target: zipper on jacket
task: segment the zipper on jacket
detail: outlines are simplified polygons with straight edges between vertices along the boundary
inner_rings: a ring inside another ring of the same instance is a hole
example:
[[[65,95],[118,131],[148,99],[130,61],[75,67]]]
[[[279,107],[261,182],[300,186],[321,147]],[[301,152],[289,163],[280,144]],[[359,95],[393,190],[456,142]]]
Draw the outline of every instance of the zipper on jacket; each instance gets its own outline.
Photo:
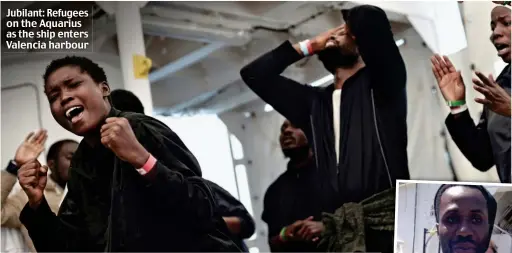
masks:
[[[371,89],[371,98],[373,110],[373,114],[374,124],[376,132],[379,145],[381,154],[383,158],[387,173],[390,185],[390,187],[393,187],[392,179],[390,173],[386,157],[384,153],[383,145],[382,145],[379,132],[377,121],[376,113],[376,109],[374,100],[374,96],[373,89]]]
[[[313,140],[313,145],[315,157],[315,162],[317,170],[319,169],[318,158],[319,158],[317,154],[316,139],[315,130],[313,122],[313,115],[310,114],[310,122],[312,134]],[[339,171],[338,172],[339,174]]]
[[[313,143],[315,158],[315,163],[317,168],[319,168],[318,159],[316,143],[316,139],[315,130],[313,122],[313,117],[314,116],[310,115],[310,122],[313,138]],[[339,175],[339,167],[337,163],[335,164],[337,165],[336,167],[337,175]]]
[[[107,236],[107,252],[112,252],[112,232],[113,228],[112,219],[114,204],[116,189],[115,185],[117,184],[117,158],[114,158],[114,166],[112,182],[111,189],[111,202],[109,215],[108,219]]]
[[[107,236],[107,243],[106,252],[112,252],[111,237],[112,239],[112,213],[113,197],[111,197],[111,205],[108,219]],[[111,189],[111,193],[113,196],[114,192],[114,188]]]

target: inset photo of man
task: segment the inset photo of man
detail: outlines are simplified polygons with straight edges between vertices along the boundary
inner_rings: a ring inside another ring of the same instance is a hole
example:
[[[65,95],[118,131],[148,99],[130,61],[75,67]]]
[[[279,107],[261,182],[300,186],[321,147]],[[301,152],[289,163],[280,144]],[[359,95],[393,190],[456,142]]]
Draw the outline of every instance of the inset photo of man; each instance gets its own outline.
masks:
[[[397,192],[395,231],[395,246],[398,253],[412,252],[419,253],[465,253],[512,252],[512,186],[505,184],[445,182],[427,181],[405,181],[399,180]]]

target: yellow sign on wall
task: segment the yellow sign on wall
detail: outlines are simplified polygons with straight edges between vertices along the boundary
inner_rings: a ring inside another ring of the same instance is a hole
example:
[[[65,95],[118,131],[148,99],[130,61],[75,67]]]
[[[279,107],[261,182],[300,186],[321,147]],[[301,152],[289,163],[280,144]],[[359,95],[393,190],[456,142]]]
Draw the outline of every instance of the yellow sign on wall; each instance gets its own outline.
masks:
[[[140,79],[147,78],[152,65],[152,63],[151,59],[141,55],[133,55],[133,63],[134,75],[136,79]]]

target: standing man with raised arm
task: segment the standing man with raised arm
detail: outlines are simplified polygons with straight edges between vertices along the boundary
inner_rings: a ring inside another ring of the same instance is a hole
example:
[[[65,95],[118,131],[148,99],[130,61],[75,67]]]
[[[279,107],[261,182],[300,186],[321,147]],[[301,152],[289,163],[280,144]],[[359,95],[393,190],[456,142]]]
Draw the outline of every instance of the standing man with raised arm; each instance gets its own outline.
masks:
[[[395,186],[395,179],[409,179],[407,155],[406,104],[406,71],[404,63],[394,39],[388,18],[383,10],[375,6],[364,5],[341,11],[346,24],[326,32],[312,39],[295,44],[287,41],[244,67],[241,71],[242,78],[253,91],[295,125],[304,130],[313,148],[322,191],[321,200],[325,212],[332,212],[345,203],[356,202]],[[335,82],[326,88],[310,87],[289,79],[281,75],[286,68],[301,59],[316,54],[327,70],[335,76]],[[393,252],[393,232],[380,232],[369,242],[367,250]],[[375,231],[367,230],[368,236]]]

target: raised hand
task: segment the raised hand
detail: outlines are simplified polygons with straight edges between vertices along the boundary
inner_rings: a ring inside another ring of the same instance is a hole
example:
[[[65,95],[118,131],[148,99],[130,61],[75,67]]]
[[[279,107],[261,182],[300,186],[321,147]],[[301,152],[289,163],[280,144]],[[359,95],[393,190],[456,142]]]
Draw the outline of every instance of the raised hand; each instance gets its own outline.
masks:
[[[345,24],[342,25],[337,27],[329,30],[321,34],[310,40],[313,51],[315,53],[321,52],[323,50],[328,47],[335,46],[337,45],[329,40],[331,37],[337,34],[340,35],[348,33],[348,30]]]
[[[132,164],[136,168],[140,168],[144,166],[150,155],[148,151],[143,147],[137,139],[127,119],[123,118],[112,117],[106,119],[106,123],[101,127],[101,141],[103,145],[110,149],[122,160]]]
[[[44,194],[44,190],[46,186],[47,180],[47,176],[48,166],[42,166],[38,161],[34,159],[23,164],[18,172],[18,179],[21,186],[24,191],[27,195],[29,200],[29,204],[32,208],[36,209],[42,201]]]
[[[496,83],[492,75],[489,75],[489,77],[485,77],[482,73],[477,71],[476,74],[479,79],[473,77],[474,89],[479,92],[485,96],[485,98],[475,98],[475,101],[486,106],[491,110],[500,115],[510,117],[511,115],[511,97],[500,85]]]
[[[39,156],[44,149],[44,146],[47,139],[47,130],[41,129],[35,133],[33,132],[29,133],[23,142],[18,148],[15,154],[14,160],[17,164],[19,166],[23,165],[29,161],[34,160]]]
[[[442,94],[446,101],[452,101],[465,100],[465,88],[460,71],[457,71],[447,56],[442,57],[437,54],[431,57],[432,66],[432,70]]]

